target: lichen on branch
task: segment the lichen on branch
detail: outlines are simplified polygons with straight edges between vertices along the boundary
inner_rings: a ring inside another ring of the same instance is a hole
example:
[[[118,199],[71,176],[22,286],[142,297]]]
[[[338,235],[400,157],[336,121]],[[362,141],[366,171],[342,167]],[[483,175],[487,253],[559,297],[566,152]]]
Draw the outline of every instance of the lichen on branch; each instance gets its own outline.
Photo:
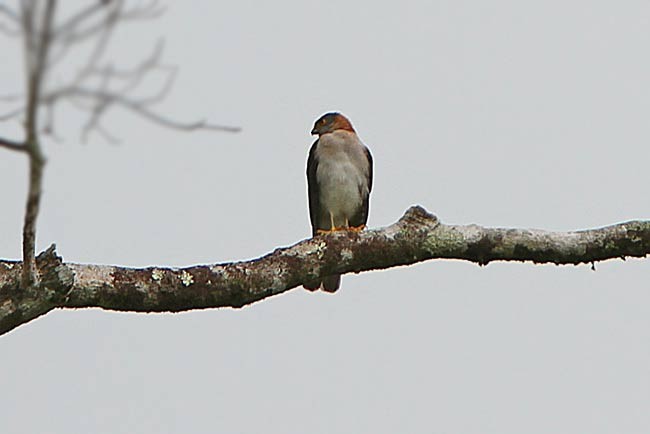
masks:
[[[353,273],[412,264],[433,259],[453,259],[470,261],[482,265],[495,261],[530,261],[535,263],[578,264],[627,257],[644,257],[650,253],[650,221],[632,221],[601,228],[568,232],[554,232],[526,229],[486,228],[476,225],[445,225],[418,205],[409,209],[399,221],[387,227],[358,232],[341,232],[318,236],[274,251],[254,260],[179,268],[162,267],[132,268],[113,266],[63,263],[52,247],[36,258],[40,285],[28,291],[20,287],[21,262],[0,260],[0,335],[55,308],[74,308],[97,307],[110,310],[138,312],[172,312],[221,307],[241,307],[287,291],[326,275]]]

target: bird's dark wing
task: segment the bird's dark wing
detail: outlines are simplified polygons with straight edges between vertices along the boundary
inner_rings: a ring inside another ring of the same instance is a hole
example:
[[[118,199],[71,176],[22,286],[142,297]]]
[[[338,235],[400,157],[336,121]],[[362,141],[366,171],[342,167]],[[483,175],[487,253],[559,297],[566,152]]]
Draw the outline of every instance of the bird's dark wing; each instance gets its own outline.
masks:
[[[367,183],[368,189],[367,193],[362,191],[362,204],[359,210],[353,217],[350,221],[350,224],[355,227],[358,227],[367,223],[369,212],[369,195],[372,189],[373,175],[373,161],[372,156],[368,148],[365,148],[365,154],[368,162],[368,166]]]
[[[317,139],[311,146],[307,163],[307,170],[306,170],[308,185],[308,194],[310,217],[312,229],[312,235],[316,235],[317,225],[320,213],[319,187],[317,181],[316,173],[318,165],[318,160],[315,152],[319,142]]]
[[[319,188],[317,180],[317,175],[318,159],[316,156],[316,149],[320,140],[316,140],[311,147],[309,153],[306,172],[308,185],[308,195],[310,218],[312,229],[312,236],[316,236],[317,224],[321,210]],[[340,277],[334,276],[323,279],[327,285],[328,291],[335,291],[340,284]],[[322,287],[323,283],[320,278],[319,280],[304,283],[303,286],[307,289],[313,291]]]
[[[372,189],[373,177],[373,159],[371,154],[368,148],[366,146],[365,151],[365,152],[369,167],[368,180],[368,187],[369,193],[370,193]]]

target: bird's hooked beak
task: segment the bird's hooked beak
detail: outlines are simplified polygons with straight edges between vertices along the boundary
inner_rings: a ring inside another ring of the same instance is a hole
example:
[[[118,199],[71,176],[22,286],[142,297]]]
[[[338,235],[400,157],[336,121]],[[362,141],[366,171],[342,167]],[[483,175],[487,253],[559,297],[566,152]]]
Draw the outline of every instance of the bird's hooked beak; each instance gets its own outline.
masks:
[[[315,125],[311,131],[311,135],[315,135],[319,134],[319,131],[318,131],[316,126]]]

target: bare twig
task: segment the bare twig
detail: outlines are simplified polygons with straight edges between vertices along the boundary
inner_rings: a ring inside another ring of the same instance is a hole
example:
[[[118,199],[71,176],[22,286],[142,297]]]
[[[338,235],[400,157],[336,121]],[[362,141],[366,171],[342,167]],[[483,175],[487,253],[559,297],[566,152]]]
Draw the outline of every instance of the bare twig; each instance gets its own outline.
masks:
[[[16,117],[24,113],[25,109],[23,106],[19,108],[11,111],[0,115],[0,122],[2,121],[6,121]]]
[[[91,117],[85,128],[86,135],[97,125],[97,121],[106,111],[110,106],[119,106],[147,119],[148,120],[164,127],[186,131],[207,130],[231,132],[240,132],[240,127],[220,125],[204,121],[186,122],[178,121],[159,114],[153,111],[150,106],[160,101],[169,83],[157,95],[137,100],[126,97],[122,94],[104,90],[95,90],[82,87],[72,87],[59,89],[43,97],[43,101],[49,104],[63,98],[86,101],[90,102]]]
[[[7,139],[0,137],[0,147],[1,147],[15,151],[24,152],[26,151],[26,148],[25,143],[20,142]]]
[[[118,22],[132,21],[157,18],[164,13],[164,8],[159,5],[157,1],[153,1],[148,4],[130,9],[126,9],[124,0],[116,0],[108,2],[103,2],[95,3],[80,11],[61,25],[56,28],[55,33],[58,41],[65,45],[69,45],[85,41],[93,37],[100,33],[103,33]],[[99,12],[104,12],[105,15],[98,20],[94,21]]]
[[[71,96],[75,96],[87,98],[98,101],[100,106],[104,109],[108,105],[117,105],[129,110],[149,120],[162,126],[175,129],[188,131],[201,130],[208,130],[234,132],[239,132],[241,128],[237,127],[220,125],[209,123],[203,120],[192,122],[182,122],[160,115],[149,109],[149,105],[153,102],[158,100],[154,99],[133,100],[122,95],[98,91],[93,91],[81,88],[73,88],[66,91]]]
[[[43,167],[45,163],[38,137],[38,112],[41,90],[45,76],[50,38],[50,33],[57,0],[48,0],[45,7],[38,33],[34,31],[35,12],[36,8],[34,2],[30,1],[23,2],[23,20],[27,61],[28,82],[25,127],[27,139],[26,144],[30,164],[28,193],[23,230],[23,261],[24,265],[21,278],[21,284],[23,288],[32,287],[37,281],[35,254],[36,226],[42,189]]]
[[[170,69],[176,69],[169,66],[165,66],[161,64],[161,59],[164,48],[164,40],[158,40],[149,56],[144,57],[140,63],[131,69],[118,69],[111,65],[106,65],[100,68],[93,68],[88,65],[84,68],[87,72],[87,75],[102,76],[108,76],[112,79],[130,82],[134,80],[138,82],[149,72],[159,69],[165,70]]]
[[[173,86],[177,68],[161,64],[161,58],[164,46],[161,40],[156,44],[152,53],[132,69],[116,69],[111,64],[99,65],[108,46],[116,24],[121,21],[133,19],[145,19],[158,17],[163,10],[156,0],[127,10],[124,0],[114,0],[109,2],[94,3],[84,8],[54,28],[51,33],[50,48],[60,50],[52,55],[46,67],[50,67],[62,59],[73,42],[95,35],[96,40],[87,60],[77,74],[66,84],[42,93],[39,102],[47,108],[46,124],[43,131],[49,134],[55,130],[53,124],[47,120],[51,120],[58,102],[65,99],[81,109],[89,112],[89,116],[83,125],[81,133],[82,142],[86,142],[91,132],[96,132],[112,144],[118,140],[102,123],[102,118],[113,106],[128,110],[152,122],[165,127],[184,131],[207,130],[229,132],[238,132],[241,128],[210,123],[206,121],[183,122],[163,115],[153,110],[153,106],[165,98]],[[138,87],[149,75],[157,72],[167,74],[159,89],[148,96],[134,97]],[[22,7],[28,15],[35,6],[28,0]],[[33,22],[24,22],[25,31],[33,33]],[[26,33],[26,47],[33,46],[34,42]],[[7,114],[7,118],[17,116],[19,109]],[[9,95],[8,100],[15,96]]]
[[[101,136],[110,144],[115,145],[120,143],[120,139],[111,134],[107,128],[103,126],[103,125],[98,119],[94,124],[93,129],[98,132],[100,136]]]
[[[65,35],[65,33],[73,30],[79,25],[100,11],[106,8],[107,5],[103,2],[97,1],[88,5],[84,8],[80,10],[61,24],[54,28],[53,32],[58,35]]]
[[[78,74],[72,83],[81,83],[90,74],[106,51],[114,31],[115,26],[118,21],[119,13],[119,9],[112,9],[107,12],[103,21],[97,26],[97,30],[92,33],[95,34],[99,34],[85,66]],[[63,42],[65,46],[71,46],[74,41],[72,40],[67,40]]]
[[[20,106],[14,109],[1,114],[0,115],[0,122],[6,121],[14,118],[25,112],[25,106]],[[19,101],[24,101],[24,94],[8,94],[6,95],[0,95],[0,102],[5,102],[14,104]]]
[[[93,130],[99,131],[101,135],[111,143],[114,143],[113,137],[109,134],[106,131],[101,125],[100,121],[103,114],[110,106],[110,100],[97,100],[94,105],[90,116],[83,128],[82,133],[82,141],[85,143],[89,134]],[[110,83],[111,74],[109,73],[101,77],[100,90],[103,92],[107,90]]]
[[[101,122],[104,114],[112,107],[121,107],[161,126],[185,131],[204,130],[238,132],[241,128],[210,123],[203,120],[192,122],[183,122],[165,116],[153,110],[153,106],[164,99],[173,86],[176,75],[176,68],[160,64],[164,44],[158,41],[151,55],[131,69],[116,69],[109,64],[99,66],[117,23],[124,20],[147,19],[158,17],[164,10],[156,0],[128,9],[124,0],[115,0],[104,2],[93,2],[51,29],[47,48],[59,50],[51,55],[47,65],[36,65],[34,31],[37,26],[34,22],[34,15],[38,10],[35,0],[27,0],[21,4],[23,28],[25,35],[25,46],[28,53],[27,60],[28,71],[51,67],[63,58],[73,43],[93,36],[97,36],[86,63],[68,83],[55,89],[40,93],[39,100],[47,109],[46,123],[42,131],[52,135],[55,127],[51,121],[58,102],[65,98],[90,114],[83,126],[81,135],[84,143],[93,130],[112,143],[117,140]],[[159,90],[148,96],[136,98],[132,96],[141,82],[155,70],[167,74]],[[0,120],[10,119],[29,109],[24,106],[0,116]],[[8,101],[15,99],[15,94],[4,97]],[[27,121],[36,117],[27,113]]]
[[[24,94],[20,93],[15,93],[17,94],[10,94],[0,95],[0,101],[7,102],[13,102],[24,99]]]

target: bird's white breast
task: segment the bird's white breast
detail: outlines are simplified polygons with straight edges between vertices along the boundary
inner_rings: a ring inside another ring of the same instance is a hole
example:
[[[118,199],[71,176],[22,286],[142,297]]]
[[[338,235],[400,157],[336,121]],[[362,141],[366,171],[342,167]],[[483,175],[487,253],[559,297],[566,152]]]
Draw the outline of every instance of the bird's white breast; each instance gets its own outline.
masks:
[[[355,134],[347,131],[337,131],[321,136],[316,151],[318,162],[316,177],[319,187],[321,208],[324,212],[333,214],[336,226],[343,226],[359,209],[363,202],[363,197],[369,193],[368,176],[370,169],[364,146]]]

